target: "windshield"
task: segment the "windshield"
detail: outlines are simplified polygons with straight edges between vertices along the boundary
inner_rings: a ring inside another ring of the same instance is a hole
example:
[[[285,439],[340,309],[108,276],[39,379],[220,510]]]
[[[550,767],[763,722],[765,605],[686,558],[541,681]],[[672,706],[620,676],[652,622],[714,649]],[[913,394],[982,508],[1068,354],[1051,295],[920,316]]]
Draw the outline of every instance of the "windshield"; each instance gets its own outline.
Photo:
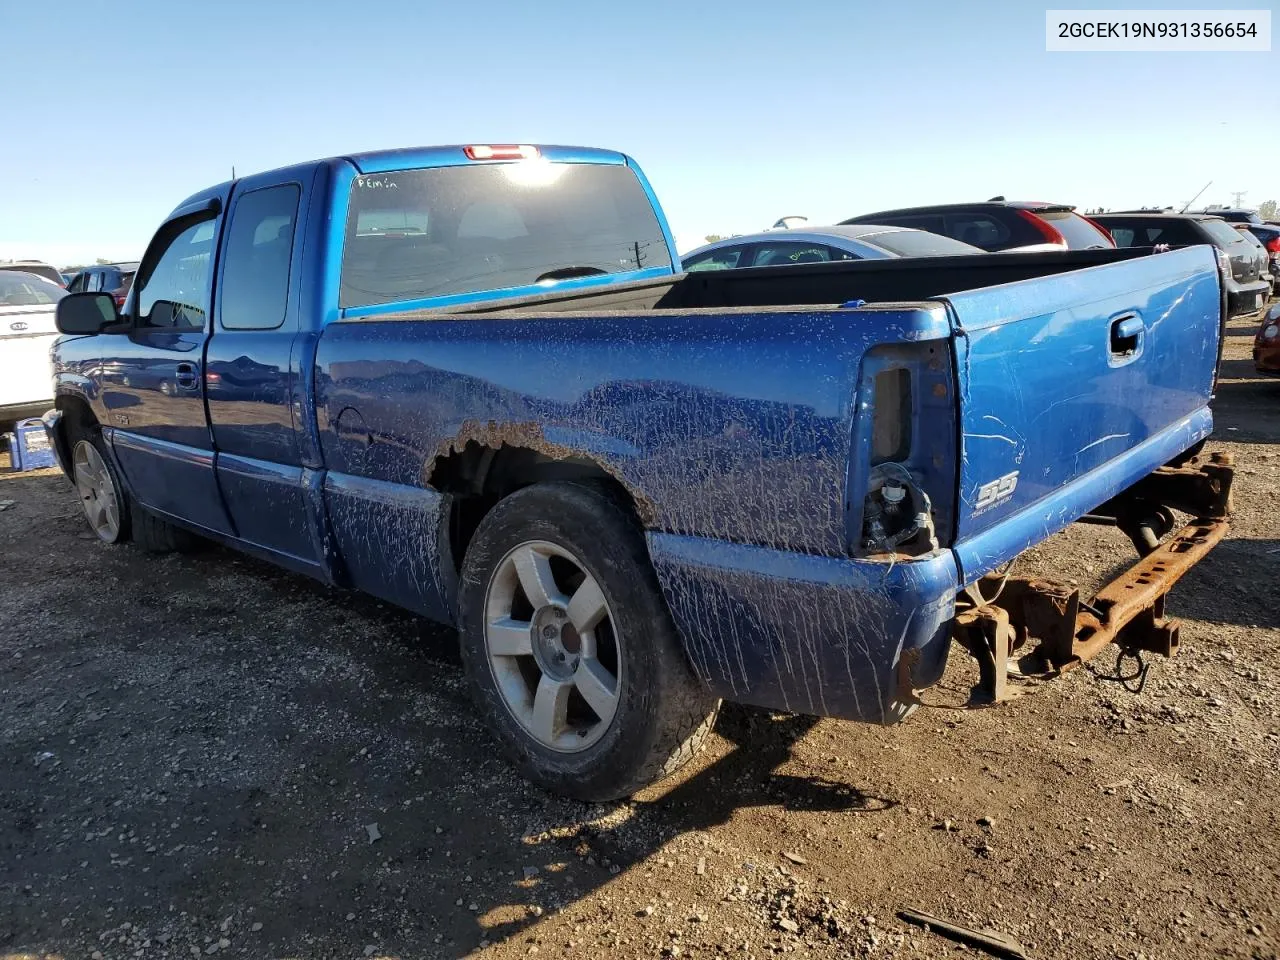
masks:
[[[952,238],[920,230],[900,230],[863,236],[860,241],[899,256],[907,257],[928,256],[940,256],[985,253],[982,249]]]
[[[66,290],[36,275],[9,271],[0,271],[0,306],[25,306],[53,304],[67,294]]]
[[[672,266],[666,240],[651,203],[631,168],[620,164],[576,164],[529,160],[521,162],[413,170],[357,177],[352,187],[341,280],[340,305],[351,307],[545,283],[566,278]]]

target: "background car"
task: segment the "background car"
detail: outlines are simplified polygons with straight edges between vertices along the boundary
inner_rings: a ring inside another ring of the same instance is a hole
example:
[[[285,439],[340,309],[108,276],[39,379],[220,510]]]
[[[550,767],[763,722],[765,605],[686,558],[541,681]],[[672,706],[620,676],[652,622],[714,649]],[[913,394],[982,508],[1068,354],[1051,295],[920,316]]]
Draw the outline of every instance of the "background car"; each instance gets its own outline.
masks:
[[[1248,231],[1260,241],[1267,252],[1269,266],[1268,271],[1272,277],[1272,296],[1280,295],[1280,224],[1265,223],[1261,225],[1249,223],[1243,225]]]
[[[1271,270],[1272,263],[1264,243],[1250,228],[1257,225],[1242,223],[1231,224],[1248,243],[1256,247],[1256,254],[1261,260],[1261,279],[1266,280],[1270,287],[1269,294],[1274,296],[1275,288],[1275,277]]]
[[[907,257],[964,255],[985,253],[981,249],[949,238],[914,229],[880,225],[852,225],[771,231],[734,237],[697,248],[682,257],[682,268],[688,272],[735,268]]]
[[[1175,246],[1210,244],[1218,249],[1228,301],[1228,314],[1233,316],[1259,310],[1270,291],[1270,283],[1262,278],[1266,271],[1265,253],[1248,240],[1227,221],[1211,215],[1144,212],[1096,214],[1096,220],[1109,230],[1116,244],[1121,247],[1148,247],[1164,244]]]
[[[138,266],[138,262],[124,262],[112,264],[98,265],[81,270],[68,285],[69,292],[90,292],[101,291],[111,293],[118,307],[123,306]]]
[[[54,267],[39,260],[18,260],[0,262],[0,271],[17,271],[38,276],[60,287],[65,287],[65,283],[60,272]]]
[[[1217,217],[1233,223],[1250,223],[1260,225],[1264,223],[1257,211],[1241,208],[1215,207],[1210,207],[1191,212]]]
[[[947,236],[990,252],[1113,248],[1115,245],[1105,229],[1093,220],[1075,212],[1074,206],[1039,202],[1007,201],[1002,197],[987,202],[914,207],[865,214],[845,220],[841,224],[886,224],[913,228]]]
[[[56,305],[68,292],[39,275],[5,269],[0,271],[0,425],[42,414],[53,405],[53,374],[50,357],[50,347],[58,335],[55,324]]]

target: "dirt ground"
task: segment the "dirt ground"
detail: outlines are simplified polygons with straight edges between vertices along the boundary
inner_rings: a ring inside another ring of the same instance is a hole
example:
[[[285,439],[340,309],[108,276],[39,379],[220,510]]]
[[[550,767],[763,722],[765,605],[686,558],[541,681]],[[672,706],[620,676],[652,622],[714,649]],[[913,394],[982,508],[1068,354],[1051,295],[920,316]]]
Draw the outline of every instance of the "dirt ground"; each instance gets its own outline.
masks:
[[[946,957],[979,955],[896,918],[904,906],[1015,936],[1033,958],[1275,958],[1280,947],[1280,529],[1280,382],[1255,378],[1248,356],[1255,319],[1232,324],[1211,449],[1237,456],[1236,519],[1231,536],[1173,592],[1169,612],[1185,620],[1179,657],[1155,662],[1140,696],[1082,670],[992,710],[930,707],[892,730],[727,708],[709,748],[676,778],[623,805],[592,806],[551,798],[509,773],[465,700],[453,636],[376,602],[337,593],[222,549],[159,558],[97,543],[82,521],[69,485],[55,471],[1,476],[0,593],[0,960],[30,957],[528,957]],[[1027,567],[1086,582],[1131,552],[1112,530],[1087,526],[1056,537],[1026,560]],[[959,654],[937,699],[963,700],[966,670]]]

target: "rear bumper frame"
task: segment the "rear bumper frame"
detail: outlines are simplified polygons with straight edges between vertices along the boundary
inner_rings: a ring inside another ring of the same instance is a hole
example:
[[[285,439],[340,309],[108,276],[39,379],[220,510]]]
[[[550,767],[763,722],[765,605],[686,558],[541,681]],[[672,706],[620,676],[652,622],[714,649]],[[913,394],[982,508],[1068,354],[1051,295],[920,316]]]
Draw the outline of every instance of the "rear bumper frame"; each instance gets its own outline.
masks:
[[[952,637],[977,660],[981,677],[976,692],[980,699],[997,702],[1008,698],[1009,661],[1016,651],[1029,649],[1021,663],[1051,674],[1065,673],[1082,665],[1115,643],[1124,652],[1143,651],[1170,657],[1178,650],[1180,622],[1165,617],[1165,597],[1174,584],[1221,541],[1228,531],[1233,470],[1230,454],[1214,454],[1208,461],[1161,468],[1086,518],[1088,522],[1115,524],[1127,533],[1140,554],[1138,561],[1084,600],[1077,588],[1050,580],[1004,577],[989,574],[968,590],[953,622]],[[1196,516],[1163,542],[1156,543],[1173,525],[1172,508]]]

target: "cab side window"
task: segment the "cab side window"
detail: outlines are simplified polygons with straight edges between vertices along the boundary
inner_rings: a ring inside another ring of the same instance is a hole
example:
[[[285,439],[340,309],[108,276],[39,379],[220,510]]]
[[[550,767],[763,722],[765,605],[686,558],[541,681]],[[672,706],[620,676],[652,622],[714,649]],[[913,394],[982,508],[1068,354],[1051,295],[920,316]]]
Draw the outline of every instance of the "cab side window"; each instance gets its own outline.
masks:
[[[161,228],[162,244],[167,234],[167,241],[158,254],[148,257],[136,276],[138,287],[137,308],[138,312],[137,325],[141,327],[182,330],[204,330],[209,307],[213,244],[216,230],[216,220],[206,219],[184,225],[182,220]]]
[[[283,325],[288,300],[290,269],[296,220],[301,190],[295,183],[256,190],[242,195],[237,201],[233,211],[224,254],[225,264],[221,283],[220,310],[221,326],[226,329],[274,329]]]

